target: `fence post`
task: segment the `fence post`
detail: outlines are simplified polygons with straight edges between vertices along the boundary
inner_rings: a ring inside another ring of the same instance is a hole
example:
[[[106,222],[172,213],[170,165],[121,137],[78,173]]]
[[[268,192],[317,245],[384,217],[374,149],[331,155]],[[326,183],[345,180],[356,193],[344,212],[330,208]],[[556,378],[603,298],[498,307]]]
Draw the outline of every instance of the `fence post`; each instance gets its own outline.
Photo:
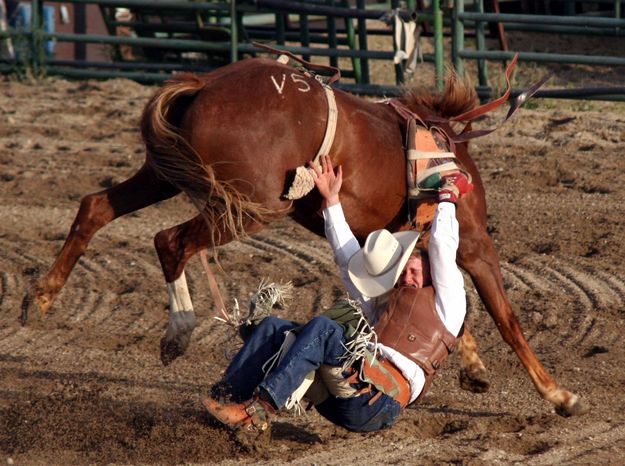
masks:
[[[484,21],[478,20],[476,23],[476,46],[477,50],[481,52],[485,50],[485,26]],[[486,60],[482,58],[477,60],[478,68],[478,80],[480,86],[488,86],[487,70],[486,65]],[[483,14],[484,12],[484,0],[478,0],[477,5],[478,13]]]
[[[328,47],[332,49],[337,49],[338,47],[337,35],[336,24],[336,20],[334,16],[326,16],[326,20],[328,40]],[[334,56],[329,57],[329,62],[330,66],[337,67],[339,66],[338,61],[338,57]],[[326,4],[330,6],[334,7],[334,0],[326,0]]]
[[[444,54],[443,31],[443,14],[440,5],[440,0],[433,0],[434,28],[435,65],[435,80],[437,89],[441,91],[444,89]]]
[[[308,48],[310,45],[310,41],[309,18],[307,14],[300,14],[300,30],[301,40],[302,46]],[[303,59],[310,62],[310,55],[303,55]]]
[[[396,84],[400,85],[404,83],[405,79],[404,78],[404,68],[401,62],[394,64],[396,80]],[[399,10],[399,0],[391,0],[390,5],[392,10]],[[392,37],[394,38],[397,35],[396,22],[392,20],[391,25]],[[393,52],[397,54],[397,45],[393,39]]]
[[[362,51],[368,50],[367,39],[367,32],[366,19],[360,17],[357,22],[358,24],[359,49]],[[370,84],[369,73],[368,59],[362,57],[361,62],[362,82],[365,84]],[[357,9],[365,11],[366,2],[363,0],[357,0]]]
[[[276,43],[279,45],[284,45],[286,36],[286,20],[284,12],[275,12],[276,32]]]
[[[460,52],[464,47],[464,25],[460,16],[464,11],[464,0],[454,0],[454,4],[452,18],[452,59],[456,73],[460,76],[464,76],[464,71],[462,58],[460,56]]]
[[[345,24],[347,37],[349,48],[353,50],[357,50],[357,46],[354,26],[353,23],[353,18],[349,17],[345,17]],[[357,83],[362,83],[362,77],[361,64],[360,57],[352,57],[352,66],[354,73],[354,78]],[[349,4],[348,0],[342,0],[341,6],[345,8],[349,8]]]
[[[31,23],[30,27],[31,31],[31,46],[30,48],[32,72],[35,77],[40,77],[42,74],[45,60],[44,55],[44,42],[42,37],[43,29],[43,1],[39,0],[32,0],[31,5]]]
[[[231,46],[231,62],[236,62],[238,59],[238,18],[236,4],[236,0],[230,0],[230,24],[231,28],[230,32]]]

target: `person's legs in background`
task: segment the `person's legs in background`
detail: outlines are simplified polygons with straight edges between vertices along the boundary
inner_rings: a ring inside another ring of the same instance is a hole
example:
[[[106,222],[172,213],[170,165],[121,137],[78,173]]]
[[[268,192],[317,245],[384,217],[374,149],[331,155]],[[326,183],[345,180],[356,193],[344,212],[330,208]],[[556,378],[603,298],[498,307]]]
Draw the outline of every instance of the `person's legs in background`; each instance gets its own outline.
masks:
[[[46,33],[53,34],[55,33],[55,18],[56,8],[53,6],[43,6],[43,20],[44,30]],[[53,58],[56,44],[56,40],[49,40],[45,42],[44,48],[47,58]]]
[[[0,39],[0,58],[6,59],[10,59],[14,58],[14,52],[11,39],[9,37],[4,39]],[[4,0],[0,0],[0,31],[8,31],[8,18],[7,9]]]
[[[30,3],[19,3],[15,12],[9,19],[9,23],[14,29],[25,31],[31,31],[32,7]],[[55,33],[55,14],[56,10],[54,6],[43,6],[43,19],[44,31],[51,34]],[[44,45],[44,49],[46,56],[50,58],[54,56],[55,41],[49,39]],[[16,48],[15,54],[17,58],[31,56],[27,49],[27,42]]]

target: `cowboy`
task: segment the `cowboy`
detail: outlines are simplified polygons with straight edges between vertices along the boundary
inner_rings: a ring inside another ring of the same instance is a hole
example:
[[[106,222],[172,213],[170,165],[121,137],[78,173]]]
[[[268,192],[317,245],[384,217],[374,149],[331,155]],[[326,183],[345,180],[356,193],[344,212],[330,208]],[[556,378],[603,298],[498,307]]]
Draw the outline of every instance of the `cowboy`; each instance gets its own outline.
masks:
[[[465,175],[459,172],[443,177],[444,182],[437,195],[439,203],[435,214],[427,253],[412,254],[419,236],[418,232],[406,231],[393,234],[383,229],[369,234],[362,250],[346,222],[339,199],[342,180],[341,166],[335,174],[328,156],[322,156],[320,168],[311,164],[316,186],[324,200],[325,231],[351,300],[340,302],[332,308],[330,314],[316,317],[303,326],[274,317],[264,318],[232,361],[218,386],[227,390],[233,402],[220,402],[215,391],[202,402],[212,415],[228,426],[265,430],[271,413],[288,405],[294,394],[311,375],[322,382],[326,392],[322,395],[306,393],[319,413],[332,422],[353,431],[374,431],[388,427],[395,423],[402,408],[416,401],[425,391],[441,362],[453,349],[464,322],[466,303],[463,277],[455,261],[459,238],[455,203],[473,188]],[[370,324],[374,324],[377,342],[365,337],[365,353],[346,354],[346,348],[357,348],[358,335],[367,330]],[[286,340],[294,331],[296,336],[285,350]],[[365,319],[358,319],[360,310]]]

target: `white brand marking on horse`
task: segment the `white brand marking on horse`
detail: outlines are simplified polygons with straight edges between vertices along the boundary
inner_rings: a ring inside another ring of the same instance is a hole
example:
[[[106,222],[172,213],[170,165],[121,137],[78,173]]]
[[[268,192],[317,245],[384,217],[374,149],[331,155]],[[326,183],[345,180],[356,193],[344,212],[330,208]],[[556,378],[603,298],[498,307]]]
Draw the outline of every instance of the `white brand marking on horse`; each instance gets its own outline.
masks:
[[[282,74],[282,80],[280,86],[272,74],[271,79],[279,94],[281,95],[284,87],[286,76],[285,74]]]
[[[310,91],[311,87],[310,86],[302,76],[297,74],[298,73],[291,73],[291,78],[295,84],[296,83],[302,84],[306,87],[297,87],[297,90],[301,92],[306,92]]]
[[[187,285],[185,273],[184,270],[179,278],[171,283],[167,283],[167,287],[169,296],[169,312],[172,314],[183,311],[193,311],[193,307]]]

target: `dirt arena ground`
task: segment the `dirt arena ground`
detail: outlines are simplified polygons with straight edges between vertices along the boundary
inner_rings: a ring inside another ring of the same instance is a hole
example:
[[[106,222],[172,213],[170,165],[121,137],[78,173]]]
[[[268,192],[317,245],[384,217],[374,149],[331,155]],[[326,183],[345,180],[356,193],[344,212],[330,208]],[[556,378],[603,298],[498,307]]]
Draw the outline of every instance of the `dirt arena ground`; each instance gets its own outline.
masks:
[[[579,418],[561,418],[538,396],[515,355],[503,342],[469,282],[470,318],[492,384],[489,392],[477,395],[460,390],[457,377],[458,361],[452,356],[422,404],[405,412],[393,429],[374,434],[354,434],[332,426],[312,410],[302,417],[280,414],[268,435],[252,439],[223,430],[200,409],[199,398],[218,377],[238,345],[234,332],[211,318],[212,302],[199,259],[193,258],[186,271],[200,323],[187,354],[166,368],[159,361],[159,342],[167,322],[167,294],[152,242],[155,232],[190,218],[194,211],[182,196],[119,219],[98,233],[47,316],[33,315],[25,328],[17,322],[21,300],[32,279],[49,268],[59,250],[83,195],[111,186],[132,174],[145,159],[137,130],[139,113],[153,89],[125,80],[78,82],[55,80],[29,84],[0,80],[0,407],[0,463],[23,465],[74,464],[457,464],[468,465],[623,464],[625,455],[625,355],[620,345],[625,331],[623,262],[625,258],[625,163],[622,149],[625,136],[625,108],[622,104],[540,101],[524,109],[501,130],[474,143],[471,149],[487,188],[490,230],[501,255],[501,264],[508,293],[534,351],[561,385],[580,395],[592,410]],[[217,276],[224,294],[245,303],[262,278],[294,282],[297,298],[284,315],[303,320],[330,304],[341,288],[327,244],[287,219],[243,242],[225,246],[219,253],[225,272]]]

